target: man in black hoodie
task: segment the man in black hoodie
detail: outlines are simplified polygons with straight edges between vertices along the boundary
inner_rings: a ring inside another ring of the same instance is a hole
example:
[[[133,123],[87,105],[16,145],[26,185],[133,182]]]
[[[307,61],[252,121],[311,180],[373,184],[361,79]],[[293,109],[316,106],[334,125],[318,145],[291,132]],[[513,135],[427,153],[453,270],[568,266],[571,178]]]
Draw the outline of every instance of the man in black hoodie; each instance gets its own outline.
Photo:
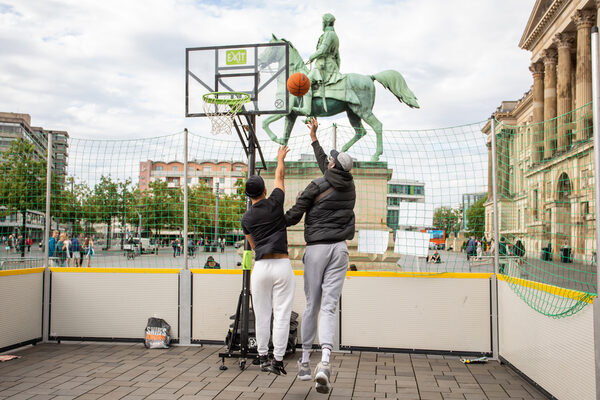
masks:
[[[311,380],[309,356],[316,333],[319,311],[321,311],[319,323],[319,340],[322,350],[322,358],[315,371],[316,390],[320,393],[328,393],[331,387],[330,383],[331,369],[329,361],[335,330],[335,312],[346,275],[349,260],[346,240],[352,240],[355,232],[355,216],[353,210],[356,198],[354,182],[351,172],[353,159],[347,154],[332,150],[330,158],[325,154],[317,139],[316,132],[319,125],[314,117],[308,124],[313,147],[317,162],[324,175],[312,181],[299,196],[296,203],[285,215],[287,226],[297,224],[305,213],[304,237],[307,244],[304,259],[304,288],[306,299],[306,308],[302,318],[301,332],[303,344],[302,359],[298,361],[298,380]]]

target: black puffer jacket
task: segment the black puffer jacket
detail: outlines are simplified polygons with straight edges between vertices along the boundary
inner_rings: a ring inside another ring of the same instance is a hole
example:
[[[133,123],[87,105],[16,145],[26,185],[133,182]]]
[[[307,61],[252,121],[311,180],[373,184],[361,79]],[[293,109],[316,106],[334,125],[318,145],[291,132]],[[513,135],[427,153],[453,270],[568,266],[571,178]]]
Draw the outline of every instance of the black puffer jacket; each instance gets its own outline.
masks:
[[[333,243],[353,239],[355,231],[355,216],[353,210],[356,199],[355,187],[351,173],[334,168],[328,169],[327,156],[318,142],[314,141],[313,147],[318,164],[324,175],[312,181],[300,195],[296,203],[285,215],[287,226],[295,225],[300,221],[304,213],[306,213],[304,234],[307,245],[314,244]],[[333,190],[317,201],[317,196],[333,187]]]

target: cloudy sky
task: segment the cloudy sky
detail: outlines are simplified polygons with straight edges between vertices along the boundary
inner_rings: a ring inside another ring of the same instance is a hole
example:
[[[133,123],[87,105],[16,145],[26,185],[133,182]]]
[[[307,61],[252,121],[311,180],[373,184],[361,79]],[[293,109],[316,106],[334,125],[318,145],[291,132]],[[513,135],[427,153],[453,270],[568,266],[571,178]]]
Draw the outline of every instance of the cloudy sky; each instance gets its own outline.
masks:
[[[375,113],[386,129],[410,129],[437,128],[465,124],[486,119],[502,100],[518,99],[530,88],[529,53],[517,47],[535,0],[388,0],[380,1],[348,0],[341,2],[314,0],[293,1],[275,0],[266,1],[120,0],[0,0],[0,111],[29,113],[34,125],[52,129],[62,129],[79,138],[124,138],[149,137],[182,131],[186,127],[196,133],[209,135],[205,119],[185,119],[184,112],[185,47],[267,42],[273,33],[291,40],[306,59],[313,50],[321,32],[321,15],[329,11],[336,16],[343,72],[371,74],[387,69],[399,70],[419,99],[421,110],[408,109],[378,84]]]

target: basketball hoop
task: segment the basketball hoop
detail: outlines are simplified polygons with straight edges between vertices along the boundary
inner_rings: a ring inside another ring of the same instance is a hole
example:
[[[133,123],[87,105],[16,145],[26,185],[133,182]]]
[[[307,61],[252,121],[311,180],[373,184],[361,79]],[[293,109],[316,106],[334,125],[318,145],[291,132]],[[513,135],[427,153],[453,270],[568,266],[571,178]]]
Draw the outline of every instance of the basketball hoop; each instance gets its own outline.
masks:
[[[214,134],[231,133],[233,126],[234,117],[251,98],[248,93],[238,92],[212,92],[203,95],[203,104],[204,110],[211,123],[211,132]]]

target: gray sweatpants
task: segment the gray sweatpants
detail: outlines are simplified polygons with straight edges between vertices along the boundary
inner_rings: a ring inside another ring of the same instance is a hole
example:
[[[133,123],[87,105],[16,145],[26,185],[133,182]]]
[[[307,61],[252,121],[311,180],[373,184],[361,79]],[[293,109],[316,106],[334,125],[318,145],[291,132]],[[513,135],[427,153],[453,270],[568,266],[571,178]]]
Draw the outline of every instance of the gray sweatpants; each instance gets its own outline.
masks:
[[[316,334],[317,322],[319,320],[319,342],[322,348],[332,349],[335,330],[336,318],[335,313],[347,271],[349,257],[346,241],[330,244],[307,245],[303,260],[304,264],[304,288],[306,299],[306,308],[303,315],[301,330],[303,349],[307,350],[311,348]],[[319,310],[321,314],[319,319]]]

